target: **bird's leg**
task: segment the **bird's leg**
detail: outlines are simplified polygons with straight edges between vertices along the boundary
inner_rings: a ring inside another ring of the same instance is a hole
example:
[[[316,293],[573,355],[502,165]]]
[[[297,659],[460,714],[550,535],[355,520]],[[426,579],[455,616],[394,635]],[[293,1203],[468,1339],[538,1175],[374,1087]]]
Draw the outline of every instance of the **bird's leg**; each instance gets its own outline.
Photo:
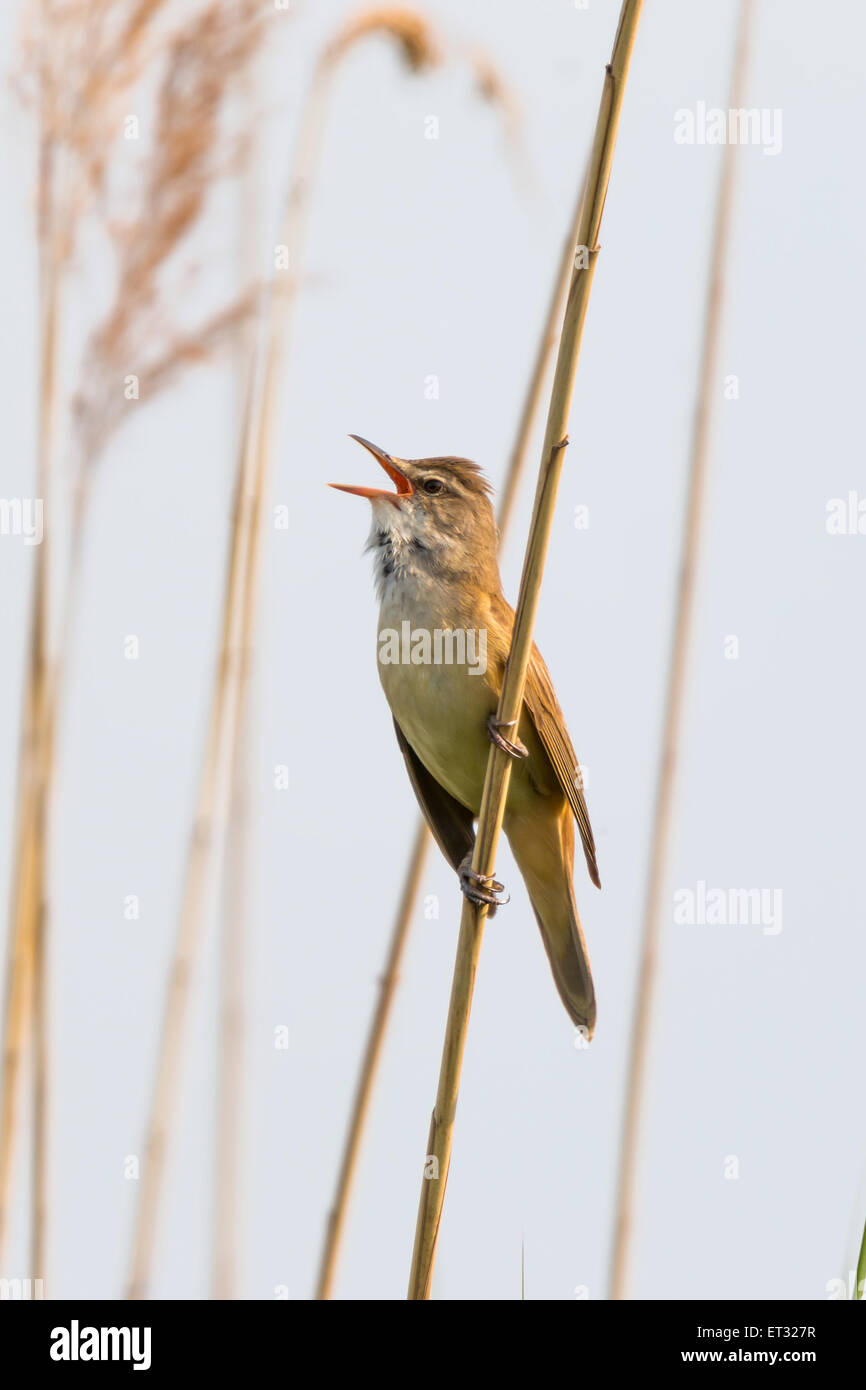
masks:
[[[528,757],[528,750],[519,737],[515,734],[512,741],[506,737],[504,732],[513,728],[518,723],[517,719],[510,721],[497,721],[495,715],[491,714],[486,721],[486,728],[491,741],[503,751],[516,759],[523,759]]]
[[[489,915],[493,915],[495,908],[507,904],[510,898],[503,885],[496,880],[494,876],[479,875],[472,867],[472,851],[469,850],[459,865],[458,874],[461,891],[469,900],[478,905],[485,904],[491,909]]]

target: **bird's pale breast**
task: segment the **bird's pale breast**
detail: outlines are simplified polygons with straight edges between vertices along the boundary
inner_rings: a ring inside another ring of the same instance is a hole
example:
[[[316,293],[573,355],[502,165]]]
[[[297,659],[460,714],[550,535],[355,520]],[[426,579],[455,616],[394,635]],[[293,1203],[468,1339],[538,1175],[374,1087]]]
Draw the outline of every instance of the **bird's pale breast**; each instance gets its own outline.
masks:
[[[378,661],[380,681],[394,717],[420,760],[450,794],[478,814],[490,747],[485,723],[498,705],[500,664],[495,657],[495,643],[485,628],[488,664],[484,674],[472,674],[472,663],[447,661],[424,663]],[[380,657],[383,651],[382,632],[401,632],[401,625],[408,620],[413,632],[459,626],[456,621],[443,621],[441,605],[430,606],[400,585],[384,595],[379,617]],[[525,800],[536,801],[537,793],[529,777],[541,752],[536,735],[528,720],[521,720],[521,734],[530,747],[530,760],[513,766],[507,809],[516,811]]]
[[[384,661],[383,632],[404,633],[403,623],[408,622],[412,632],[429,632],[431,652],[435,651],[434,633],[458,626],[443,617],[441,606],[430,607],[415,595],[399,592],[384,595],[379,617],[378,671],[384,692],[400,728],[426,767],[455,798],[478,813],[489,748],[484,721],[496,709],[497,693],[491,684],[492,672],[471,673],[478,666],[479,640],[477,632],[466,654],[475,660],[446,660],[457,654],[449,642],[441,642],[440,659],[417,663],[403,658],[411,654],[411,647],[402,642],[399,661]]]

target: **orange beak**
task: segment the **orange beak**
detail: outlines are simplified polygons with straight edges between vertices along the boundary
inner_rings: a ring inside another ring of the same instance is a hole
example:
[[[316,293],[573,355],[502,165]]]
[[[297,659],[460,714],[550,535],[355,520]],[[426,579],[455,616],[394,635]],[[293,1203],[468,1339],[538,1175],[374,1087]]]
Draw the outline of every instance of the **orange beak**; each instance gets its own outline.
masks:
[[[410,496],[414,490],[410,480],[399,470],[391,456],[369,441],[357,435],[349,435],[369,451],[377,460],[396,486],[396,492],[354,485],[329,484],[331,487],[372,500],[386,499],[398,506],[400,498]]]

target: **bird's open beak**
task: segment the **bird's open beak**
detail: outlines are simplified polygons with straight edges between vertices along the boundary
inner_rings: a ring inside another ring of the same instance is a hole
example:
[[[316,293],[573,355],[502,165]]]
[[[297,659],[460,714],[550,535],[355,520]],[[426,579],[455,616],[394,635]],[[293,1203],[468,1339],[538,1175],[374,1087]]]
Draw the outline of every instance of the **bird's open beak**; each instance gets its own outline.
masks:
[[[357,435],[350,435],[375,457],[396,486],[396,492],[354,485],[330,484],[328,485],[340,490],[373,500],[378,499],[387,499],[395,504],[399,503],[400,498],[410,496],[414,490],[410,481],[400,470],[391,456],[369,441]]]

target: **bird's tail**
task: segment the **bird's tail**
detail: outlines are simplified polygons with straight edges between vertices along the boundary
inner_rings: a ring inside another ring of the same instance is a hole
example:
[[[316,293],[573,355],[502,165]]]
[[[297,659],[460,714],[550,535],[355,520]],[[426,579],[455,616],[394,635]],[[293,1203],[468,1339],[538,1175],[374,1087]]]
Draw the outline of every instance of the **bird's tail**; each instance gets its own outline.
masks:
[[[517,864],[525,881],[547,953],[558,992],[573,1023],[592,1036],[596,1020],[595,992],[572,884],[574,833],[570,812],[541,822],[536,814],[531,821],[508,817],[505,827]]]

